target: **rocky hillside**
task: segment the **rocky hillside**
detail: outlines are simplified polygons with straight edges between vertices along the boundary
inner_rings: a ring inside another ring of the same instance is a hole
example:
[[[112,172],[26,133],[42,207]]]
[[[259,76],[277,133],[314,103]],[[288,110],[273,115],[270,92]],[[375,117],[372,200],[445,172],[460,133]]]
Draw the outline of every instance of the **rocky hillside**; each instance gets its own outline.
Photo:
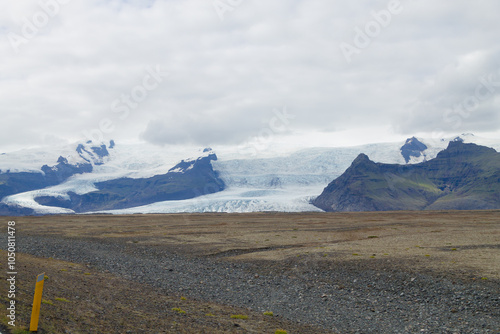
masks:
[[[170,169],[168,173],[154,176],[149,178],[122,178],[96,183],[95,186],[98,190],[83,194],[78,194],[70,191],[67,198],[47,196],[41,196],[34,199],[41,205],[54,206],[71,209],[78,213],[93,211],[129,208],[163,201],[187,199],[222,191],[225,186],[223,181],[218,177],[218,173],[213,170],[211,161],[218,159],[214,152],[195,160],[183,161]]]
[[[76,159],[72,164],[66,157],[60,156],[57,161],[57,164],[50,166],[46,164],[41,167],[39,171],[22,171],[0,170],[0,200],[10,195],[44,188],[57,185],[63,183],[71,177],[78,174],[91,173],[96,165],[102,165],[109,155],[108,147],[105,145],[94,145],[91,141],[84,144],[80,144],[76,149]],[[0,215],[29,215],[34,213],[34,210],[15,204],[10,204],[0,203]],[[114,146],[114,141],[110,143]]]
[[[433,210],[450,209],[461,210],[484,209],[500,209],[500,153],[491,148],[472,144],[467,144],[460,141],[452,141],[447,148],[438,154],[436,158],[419,164],[410,165],[385,164],[372,162],[365,154],[360,154],[343,174],[328,185],[320,196],[313,200],[314,205],[326,211],[378,211],[401,210]]]

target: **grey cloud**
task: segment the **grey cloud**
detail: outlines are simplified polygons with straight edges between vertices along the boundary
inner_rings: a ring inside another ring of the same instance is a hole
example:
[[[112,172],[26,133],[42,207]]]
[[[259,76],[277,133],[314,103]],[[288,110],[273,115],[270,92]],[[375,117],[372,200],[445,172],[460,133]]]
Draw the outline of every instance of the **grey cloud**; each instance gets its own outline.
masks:
[[[377,127],[384,128],[391,123],[395,133],[405,136],[417,132],[432,132],[438,127],[450,131],[500,131],[497,96],[481,103],[460,125],[442,120],[446,110],[473,93],[478,77],[496,69],[499,3],[487,0],[401,1],[404,8],[348,65],[338,46],[343,42],[352,42],[355,27],[362,27],[373,18],[371,12],[387,9],[388,1],[337,2],[322,0],[278,0],[269,2],[243,1],[221,21],[210,1],[198,0],[175,1],[161,0],[144,2],[126,1],[73,0],[66,5],[36,37],[21,46],[18,54],[14,53],[7,37],[9,32],[21,33],[23,17],[29,18],[40,9],[38,3],[10,2],[0,14],[0,50],[4,58],[0,65],[0,150],[13,145],[36,145],[44,142],[44,138],[61,138],[65,140],[81,140],[83,131],[96,128],[102,119],[110,118],[115,130],[107,135],[117,140],[145,139],[158,144],[177,142],[237,144],[258,134],[272,116],[272,109],[287,106],[296,116],[287,133]],[[144,79],[145,67],[157,65],[170,72],[169,76],[123,120],[111,109],[112,102],[123,94],[127,94]]]
[[[407,114],[399,120],[398,126],[401,132],[435,131],[437,130],[449,133],[455,133],[461,131],[498,131],[500,102],[498,98],[500,94],[500,52],[495,51],[476,51],[458,58],[455,62],[445,67],[442,72],[436,75],[435,79],[423,92],[411,107]]]

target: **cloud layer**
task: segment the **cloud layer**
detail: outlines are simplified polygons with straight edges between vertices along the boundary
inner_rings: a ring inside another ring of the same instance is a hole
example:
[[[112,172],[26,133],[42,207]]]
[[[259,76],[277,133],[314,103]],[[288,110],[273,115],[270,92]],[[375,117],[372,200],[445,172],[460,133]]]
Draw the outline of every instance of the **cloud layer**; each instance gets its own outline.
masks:
[[[275,116],[273,109],[286,107],[295,116],[283,133],[334,133],[359,128],[364,134],[369,126],[373,130],[373,140],[384,140],[388,134],[406,136],[417,133],[498,132],[500,128],[498,112],[500,104],[500,50],[497,43],[499,3],[492,1],[445,0],[440,2],[407,0],[339,2],[323,0],[228,1],[184,0],[130,1],[82,0],[42,0],[38,2],[9,2],[0,14],[0,51],[3,56],[0,66],[0,149],[79,140],[89,137],[122,140],[145,140],[158,144],[178,144],[191,143],[199,145],[239,144],[261,133]],[[352,53],[346,58],[341,45],[350,45]],[[160,80],[150,73],[159,69]]]

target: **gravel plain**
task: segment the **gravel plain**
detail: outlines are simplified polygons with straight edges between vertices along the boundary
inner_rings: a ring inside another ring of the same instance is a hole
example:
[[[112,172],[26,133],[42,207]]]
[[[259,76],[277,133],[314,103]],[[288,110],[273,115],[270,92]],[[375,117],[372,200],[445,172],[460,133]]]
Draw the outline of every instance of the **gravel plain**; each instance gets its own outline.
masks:
[[[262,312],[272,310],[275,315],[294,321],[321,326],[326,332],[345,333],[500,333],[500,284],[495,278],[487,281],[467,279],[410,269],[395,262],[386,260],[325,262],[318,256],[277,261],[235,261],[225,256],[186,256],[165,247],[83,238],[72,238],[57,236],[22,235],[18,240],[18,251],[42,257],[47,257],[85,264],[96,269],[163,289],[170,293],[181,294],[193,299],[204,300],[242,307]],[[3,234],[0,240],[0,248],[5,249],[5,238]]]

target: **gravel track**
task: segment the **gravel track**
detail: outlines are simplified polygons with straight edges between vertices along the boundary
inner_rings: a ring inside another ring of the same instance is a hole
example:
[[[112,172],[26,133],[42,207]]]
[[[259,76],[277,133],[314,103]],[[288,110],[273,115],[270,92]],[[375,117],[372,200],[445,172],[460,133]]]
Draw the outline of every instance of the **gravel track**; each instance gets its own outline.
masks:
[[[500,333],[500,282],[469,282],[397,269],[364,266],[362,261],[357,265],[352,262],[340,264],[334,268],[324,266],[317,262],[300,260],[277,263],[271,266],[263,267],[256,263],[229,262],[223,259],[202,257],[186,257],[158,247],[147,247],[136,244],[127,244],[55,237],[20,236],[17,242],[18,252],[87,264],[100,270],[105,271],[194,299],[205,300],[263,311],[272,310],[274,314],[290,320],[316,325],[335,332],[344,333]],[[0,248],[5,249],[6,238],[4,233],[0,240]]]

